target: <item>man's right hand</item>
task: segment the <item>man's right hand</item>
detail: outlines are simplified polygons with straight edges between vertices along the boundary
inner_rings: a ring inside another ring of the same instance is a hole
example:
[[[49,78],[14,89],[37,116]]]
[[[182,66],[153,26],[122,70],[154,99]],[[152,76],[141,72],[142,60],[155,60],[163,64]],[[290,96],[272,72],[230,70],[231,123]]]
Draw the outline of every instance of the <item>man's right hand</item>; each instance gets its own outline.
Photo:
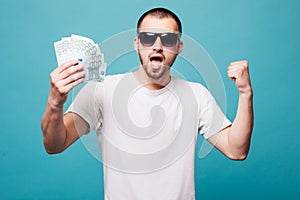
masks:
[[[44,115],[43,115],[41,127],[42,129],[44,140],[44,144],[45,148],[48,153],[59,153],[63,151],[70,145],[74,142],[82,135],[87,132],[89,127],[87,123],[80,116],[76,114],[71,112],[64,115],[63,112],[63,106],[67,99],[69,91],[80,83],[84,81],[85,73],[82,65],[78,65],[78,60],[74,60],[65,63],[56,68],[50,75],[50,93],[48,99],[48,103]],[[78,127],[74,125],[78,123]]]
[[[83,66],[78,64],[78,60],[74,60],[67,62],[57,67],[50,75],[50,92],[48,100],[48,102],[52,109],[62,109],[64,104],[66,101],[68,96],[68,92],[76,86],[84,81],[85,73],[83,69]]]

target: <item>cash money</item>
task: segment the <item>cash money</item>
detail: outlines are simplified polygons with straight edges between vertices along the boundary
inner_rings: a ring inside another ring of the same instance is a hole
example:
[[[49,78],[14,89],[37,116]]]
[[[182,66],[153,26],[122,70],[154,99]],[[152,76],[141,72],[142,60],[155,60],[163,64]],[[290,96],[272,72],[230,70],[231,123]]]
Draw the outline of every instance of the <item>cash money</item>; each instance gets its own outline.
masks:
[[[103,82],[105,75],[106,68],[106,64],[104,61],[104,55],[105,54],[101,53],[99,45],[89,38],[73,34],[69,37],[60,38],[62,39],[54,43],[54,45],[58,66],[66,62],[74,59],[78,59],[80,65],[82,64],[86,73],[85,80],[83,81],[96,81]]]

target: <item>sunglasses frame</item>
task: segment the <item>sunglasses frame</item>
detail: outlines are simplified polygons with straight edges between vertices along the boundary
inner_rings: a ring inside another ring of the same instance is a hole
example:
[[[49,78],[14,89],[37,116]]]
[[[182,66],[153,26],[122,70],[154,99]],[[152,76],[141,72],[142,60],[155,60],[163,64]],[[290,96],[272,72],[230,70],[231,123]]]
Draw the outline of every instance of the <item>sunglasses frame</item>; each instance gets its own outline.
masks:
[[[178,41],[180,41],[181,35],[180,33],[167,32],[159,33],[152,32],[148,32],[144,31],[146,32],[139,32],[137,38],[138,36],[138,38],[143,46],[148,47],[150,47],[154,45],[158,37],[160,38],[161,42],[164,47],[175,47]],[[146,34],[147,36],[152,35],[150,36],[155,37],[155,40],[150,44],[151,43],[147,44],[146,44],[142,42],[141,37],[142,34]],[[176,43],[172,44],[167,44],[164,38],[168,37],[168,35],[176,35]]]

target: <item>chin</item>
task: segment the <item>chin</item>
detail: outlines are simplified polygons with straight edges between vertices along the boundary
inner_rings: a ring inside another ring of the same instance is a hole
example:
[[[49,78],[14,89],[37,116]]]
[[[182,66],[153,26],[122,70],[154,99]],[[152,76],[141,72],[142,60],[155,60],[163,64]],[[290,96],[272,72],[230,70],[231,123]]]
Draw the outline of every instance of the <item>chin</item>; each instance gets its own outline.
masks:
[[[148,77],[155,80],[158,80],[167,75],[168,76],[169,76],[168,69],[170,68],[167,66],[163,66],[160,68],[156,70],[153,70],[149,65],[145,65],[147,66],[144,66],[144,69]]]

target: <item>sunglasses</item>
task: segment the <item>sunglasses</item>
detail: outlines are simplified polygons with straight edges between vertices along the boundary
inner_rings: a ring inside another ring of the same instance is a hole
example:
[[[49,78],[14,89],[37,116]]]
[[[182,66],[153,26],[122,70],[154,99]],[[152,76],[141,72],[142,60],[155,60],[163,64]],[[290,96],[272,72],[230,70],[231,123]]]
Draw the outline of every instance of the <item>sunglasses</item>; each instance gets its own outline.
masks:
[[[139,32],[138,35],[138,37],[142,45],[148,47],[153,46],[157,39],[157,37],[160,37],[161,42],[163,46],[168,47],[172,47],[176,46],[177,42],[180,38],[181,34],[175,33],[162,33],[144,32]]]

